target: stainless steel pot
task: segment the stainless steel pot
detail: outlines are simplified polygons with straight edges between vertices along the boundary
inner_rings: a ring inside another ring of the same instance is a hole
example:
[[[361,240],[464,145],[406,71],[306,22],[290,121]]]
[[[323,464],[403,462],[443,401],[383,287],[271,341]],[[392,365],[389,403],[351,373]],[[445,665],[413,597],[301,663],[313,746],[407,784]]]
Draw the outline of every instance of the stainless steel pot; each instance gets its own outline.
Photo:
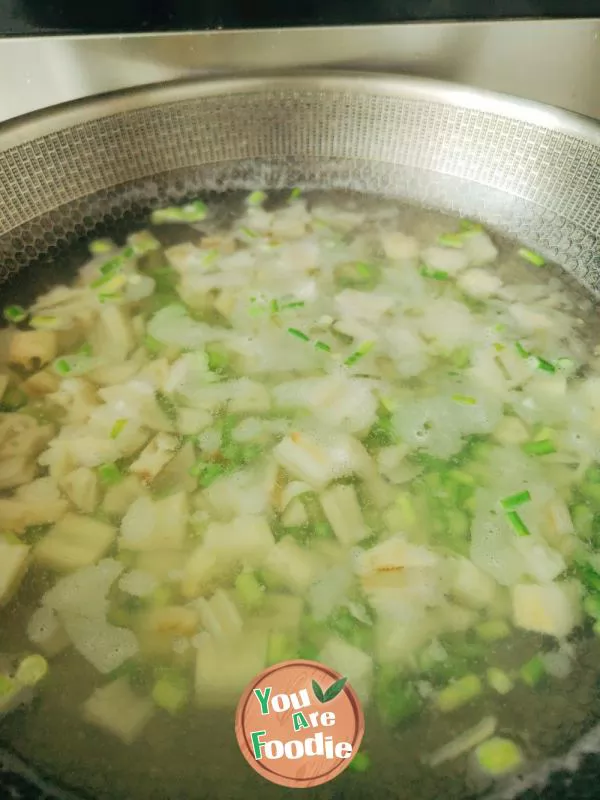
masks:
[[[75,103],[13,121],[0,128],[0,282],[39,258],[58,257],[76,239],[94,232],[97,227],[206,190],[267,187],[343,188],[389,196],[477,219],[501,233],[516,238],[560,264],[591,292],[600,293],[600,124],[568,112],[512,98],[422,79],[353,73],[308,73],[195,80],[145,88]],[[34,778],[8,777],[16,763],[7,756],[0,758],[0,792],[8,798],[11,785],[29,786]],[[578,748],[590,748],[600,740],[600,731],[593,731]],[[23,796],[40,798],[31,788]]]

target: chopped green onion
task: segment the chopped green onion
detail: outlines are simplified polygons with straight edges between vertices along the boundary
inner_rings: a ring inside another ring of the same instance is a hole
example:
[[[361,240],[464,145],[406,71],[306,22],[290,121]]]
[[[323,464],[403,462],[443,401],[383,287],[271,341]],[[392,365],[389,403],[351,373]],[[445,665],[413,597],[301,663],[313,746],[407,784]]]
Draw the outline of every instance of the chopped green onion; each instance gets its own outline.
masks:
[[[371,266],[363,262],[356,262],[356,272],[363,277],[370,278],[371,276],[372,270]]]
[[[88,343],[84,343],[79,349],[78,353],[82,356],[87,357],[91,357],[93,353],[92,345]]]
[[[310,341],[310,338],[306,334],[299,330],[295,328],[290,328],[286,329],[288,333],[297,338],[303,341]]]
[[[493,345],[496,352],[501,352],[505,350],[506,349],[505,345],[499,342],[497,342]]]
[[[245,226],[240,228],[240,231],[246,236],[250,238],[258,238],[259,234],[255,231],[248,227]]]
[[[439,244],[448,247],[456,249],[462,249],[464,246],[464,242],[462,236],[459,234],[452,233],[448,233],[440,236],[438,240]]]
[[[64,376],[68,374],[72,371],[72,367],[66,359],[62,358],[54,361],[54,368],[56,372],[60,375]]]
[[[283,309],[290,309],[304,307],[306,302],[302,301],[294,301],[285,304],[280,307]]]
[[[3,698],[13,694],[18,687],[16,683],[13,679],[6,675],[0,673],[0,698]]]
[[[459,226],[461,231],[468,232],[479,232],[483,230],[483,226],[481,224],[470,221],[470,220],[465,219],[460,221]]]
[[[488,683],[492,689],[501,695],[506,695],[514,688],[514,684],[510,677],[502,670],[495,668],[491,668],[487,670],[486,676]]]
[[[262,205],[267,198],[267,194],[264,192],[259,190],[253,192],[247,197],[246,201],[247,205],[252,206],[258,206]]]
[[[524,248],[518,249],[518,254],[521,258],[535,266],[540,267],[544,266],[546,262],[544,258],[540,255],[531,250]]]
[[[208,211],[207,207],[201,200],[197,200],[180,207],[173,206],[152,211],[151,220],[152,224],[179,223],[191,223],[201,221],[206,218]]]
[[[135,254],[134,247],[128,246],[123,249],[121,253],[110,259],[98,268],[103,276],[111,276],[119,270],[127,260],[131,259]],[[94,288],[103,284],[95,281],[90,285]]]
[[[481,770],[492,778],[498,778],[516,770],[520,768],[523,763],[523,758],[521,752],[515,743],[508,739],[501,737],[493,737],[478,746],[474,752],[475,761]]]
[[[289,198],[291,201],[296,200],[300,198],[302,194],[302,190],[298,187],[296,187],[291,190]]]
[[[27,317],[27,313],[24,308],[18,305],[10,305],[5,308],[3,313],[4,317],[7,321],[15,324],[24,321]]]
[[[203,258],[203,263],[205,266],[209,266],[219,259],[220,255],[220,251],[216,248],[212,248],[207,251],[205,256]]]
[[[31,317],[30,326],[36,329],[45,330],[57,330],[59,326],[60,322],[59,318],[55,316],[45,315]]]
[[[515,347],[517,351],[522,358],[529,358],[530,356],[530,352],[525,349],[521,343],[517,341],[515,344]]]
[[[40,682],[45,677],[48,672],[48,663],[44,657],[38,654],[26,656],[19,665],[15,674],[15,680],[22,686],[33,686]]]
[[[537,368],[543,371],[550,373],[556,373],[556,367],[551,363],[544,359],[540,357],[536,356]]]
[[[105,464],[98,467],[98,475],[102,483],[106,485],[113,485],[119,483],[124,477],[121,471],[117,465],[113,463]]]
[[[272,299],[270,305],[271,313],[275,314],[279,312],[280,308],[279,303],[276,299]]]
[[[449,276],[448,272],[442,270],[432,269],[426,266],[422,266],[420,269],[420,274],[427,278],[430,278],[435,280],[442,281],[448,280]]]
[[[176,405],[170,397],[161,391],[156,391],[155,396],[156,402],[160,409],[170,422],[175,422],[178,417],[178,410]]]
[[[319,340],[315,341],[314,346],[316,349],[321,350],[327,352],[331,352],[331,348],[327,343],[320,341],[322,340]]]
[[[556,452],[556,448],[551,439],[542,439],[536,441],[528,442],[522,445],[522,448],[527,455],[544,455],[551,454]]]
[[[531,494],[527,489],[506,497],[501,500],[502,507],[506,510],[511,510],[531,500]]]
[[[235,590],[240,603],[250,611],[256,610],[264,603],[265,597],[265,587],[257,578],[253,572],[241,572],[235,580]]]
[[[518,536],[522,537],[531,535],[528,528],[525,523],[517,512],[512,510],[507,512],[506,517],[509,522]]]
[[[162,343],[153,337],[147,334],[143,338],[142,343],[146,350],[152,355],[157,355],[162,351],[163,347]]]
[[[468,703],[481,693],[482,687],[480,678],[474,674],[470,674],[458,679],[439,692],[436,697],[436,704],[439,710],[445,713],[452,711]]]
[[[489,642],[502,640],[510,635],[510,626],[503,620],[488,620],[476,626],[476,634],[482,639]]]
[[[104,276],[103,276],[92,282],[91,287],[94,288],[102,288],[101,296],[106,297],[114,294],[124,287],[127,282],[126,276],[122,274],[109,274]]]
[[[116,439],[120,434],[126,425],[128,421],[127,419],[118,419],[114,424],[111,429],[110,434],[110,439]]]
[[[187,703],[189,695],[189,686],[184,676],[172,670],[167,670],[165,674],[158,678],[153,687],[152,692],[152,698],[155,704],[173,716],[183,709]]]
[[[97,239],[90,242],[88,248],[91,255],[98,255],[110,252],[116,249],[116,245],[112,240],[108,239]]]
[[[193,477],[197,477],[201,486],[206,489],[209,486],[216,480],[227,472],[227,468],[221,464],[216,464],[199,461],[189,469],[189,472]]]
[[[358,751],[349,764],[349,768],[356,772],[363,773],[369,770],[371,766],[371,761],[370,757],[367,753],[363,751]]]
[[[365,341],[343,362],[347,366],[352,366],[369,352],[374,347],[375,343],[374,341]]]
[[[522,666],[519,671],[519,674],[524,683],[533,688],[539,684],[544,678],[546,674],[545,666],[542,658],[538,655],[536,655]]]
[[[477,401],[474,397],[460,394],[454,394],[451,399],[455,402],[466,405],[475,405]]]

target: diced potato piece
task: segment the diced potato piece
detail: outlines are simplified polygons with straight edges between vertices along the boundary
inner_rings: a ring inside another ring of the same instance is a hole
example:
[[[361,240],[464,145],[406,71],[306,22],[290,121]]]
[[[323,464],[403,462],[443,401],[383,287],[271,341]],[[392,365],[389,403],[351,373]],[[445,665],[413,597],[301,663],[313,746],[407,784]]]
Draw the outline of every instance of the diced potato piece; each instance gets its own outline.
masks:
[[[422,260],[426,266],[432,269],[444,271],[452,275],[456,274],[467,267],[469,262],[467,254],[461,249],[455,249],[443,247],[434,246],[424,249],[421,255]]]
[[[410,568],[422,568],[435,567],[440,561],[439,556],[424,546],[414,545],[408,542],[400,535],[395,535],[360,554],[356,561],[356,568],[360,575],[372,572],[385,572]]]
[[[265,385],[262,383],[244,378],[236,381],[236,390],[229,403],[228,410],[232,413],[260,413],[268,411],[271,406],[271,401],[269,393]]]
[[[28,370],[38,369],[54,359],[57,354],[57,337],[54,331],[30,330],[15,332],[11,339],[9,351],[9,359],[10,363],[21,366]]]
[[[320,566],[317,557],[300,546],[290,537],[284,537],[270,550],[264,565],[266,575],[270,577],[290,590],[299,594],[303,594],[317,577],[320,571]]]
[[[21,384],[21,388],[29,397],[36,398],[41,397],[56,392],[60,385],[60,379],[55,375],[48,371],[44,370],[37,373],[31,376]]]
[[[373,661],[371,657],[361,650],[349,644],[339,637],[331,637],[325,644],[319,655],[319,661],[346,676],[350,684],[364,704],[369,701],[373,675]]]
[[[183,571],[188,559],[187,554],[179,550],[152,550],[140,552],[136,562],[136,568],[143,572],[150,574],[159,581],[173,580],[177,580],[177,574]]]
[[[204,547],[213,553],[219,561],[225,564],[229,564],[242,562],[245,566],[256,567],[261,565],[269,552],[275,545],[275,540],[265,516],[257,515],[240,516],[229,523],[211,523],[206,530],[204,537]]]
[[[233,571],[230,565],[219,561],[214,553],[207,549],[204,545],[200,545],[191,555],[185,564],[181,584],[181,592],[184,597],[191,598],[206,594],[212,591],[228,570]]]
[[[514,623],[517,627],[561,638],[566,637],[580,621],[580,613],[577,600],[573,586],[566,583],[542,585],[534,584],[519,584],[514,586],[512,590],[513,614]]]
[[[97,726],[117,737],[126,744],[130,744],[138,738],[142,731],[153,715],[154,707],[150,699],[142,698],[133,692],[126,678],[121,678],[98,689],[88,698],[83,707],[83,718],[89,723]]]
[[[458,285],[466,294],[478,299],[485,299],[497,293],[502,288],[502,281],[495,275],[482,269],[474,268],[468,270],[461,274],[457,281]]]
[[[63,517],[35,547],[34,556],[37,562],[46,567],[59,571],[71,571],[90,565],[100,560],[109,548],[116,535],[116,531],[111,525],[86,516],[69,513]]]
[[[130,465],[130,472],[138,475],[145,484],[149,484],[170,460],[174,457],[179,445],[178,439],[165,433],[158,433],[149,443],[134,462]]]
[[[116,485],[110,487],[106,492],[102,506],[104,511],[108,514],[118,516],[124,514],[134,501],[147,493],[147,489],[143,485],[139,478],[135,475],[128,475]]]
[[[199,599],[193,604],[200,616],[200,620],[205,629],[212,635],[215,640],[233,637],[241,631],[243,624],[241,616],[235,604],[229,596],[223,589],[218,589],[208,602],[204,597]]]
[[[9,602],[19,586],[28,568],[30,547],[24,544],[8,542],[6,538],[0,538],[0,606],[4,606]]]
[[[278,463],[293,476],[307,483],[316,490],[321,490],[331,481],[353,471],[345,459],[337,458],[336,450],[318,443],[314,438],[303,433],[293,433],[284,439],[273,449],[273,454]]]
[[[473,608],[478,609],[492,604],[495,597],[497,585],[492,578],[477,567],[469,560],[465,558],[455,559],[452,568],[452,577],[450,587],[451,593],[457,601]]]
[[[252,622],[268,630],[279,631],[298,630],[304,607],[304,601],[301,597],[284,594],[275,594],[269,591],[265,597],[264,604],[252,618]]]
[[[68,507],[68,502],[62,498],[54,481],[49,477],[44,477],[22,486],[17,489],[11,498],[0,498],[0,518],[2,527],[6,530],[21,532],[28,526],[39,525],[55,522],[63,516]]]
[[[396,260],[417,259],[419,255],[419,243],[417,239],[400,232],[389,232],[382,235],[382,243],[384,251],[387,257]]]
[[[268,631],[255,631],[245,632],[231,639],[216,641],[207,633],[200,634],[197,638],[197,651],[195,686],[198,706],[221,707],[235,706],[248,682],[265,668],[267,655]]]
[[[70,644],[69,639],[55,611],[45,606],[42,606],[34,612],[29,621],[27,629],[27,633],[29,640],[47,656],[52,657],[61,652]]]
[[[81,511],[89,513],[93,512],[96,507],[98,499],[98,482],[96,472],[87,467],[80,467],[63,478],[61,482],[61,486],[69,498]]]
[[[186,537],[188,516],[187,497],[185,492],[179,492],[156,501],[148,497],[138,498],[130,507],[122,520],[121,527],[120,547],[124,549],[143,551],[162,549],[174,550],[182,548]]]
[[[369,532],[364,522],[359,502],[354,487],[349,485],[335,485],[321,495],[321,504],[328,520],[331,525],[336,536],[344,545],[352,546],[368,536]]]

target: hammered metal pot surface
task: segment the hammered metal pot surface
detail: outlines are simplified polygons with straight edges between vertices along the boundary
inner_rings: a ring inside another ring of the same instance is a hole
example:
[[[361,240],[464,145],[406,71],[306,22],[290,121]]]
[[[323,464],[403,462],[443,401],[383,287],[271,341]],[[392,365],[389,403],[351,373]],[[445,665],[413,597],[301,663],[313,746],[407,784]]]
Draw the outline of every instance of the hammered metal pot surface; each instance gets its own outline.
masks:
[[[319,74],[310,73],[192,81],[142,89],[75,103],[0,127],[0,279],[42,254],[53,254],[72,237],[90,234],[99,221],[110,222],[127,212],[138,214],[168,199],[177,200],[207,188],[217,189],[291,186],[351,189],[401,198],[427,206],[477,218],[495,229],[530,245],[562,265],[589,289],[600,290],[600,124],[573,114],[520,100],[422,79],[349,73]]]
[[[495,230],[529,245],[561,265],[589,290],[600,293],[600,124],[581,116],[521,100],[422,79],[350,73],[304,73],[188,81],[105,96],[25,117],[0,127],[0,282],[39,257],[50,263],[78,239],[119,220],[140,216],[158,205],[187,198],[207,190],[301,187],[320,189],[349,189],[398,198],[432,208],[478,219]],[[34,798],[66,797],[5,752],[0,752],[0,796]],[[579,765],[579,755],[596,749],[600,741],[600,729],[593,729],[571,752],[572,767]],[[577,796],[595,798],[597,769],[593,763],[591,780]],[[567,798],[568,783],[556,783],[550,797]],[[535,792],[538,778],[531,775],[519,788]],[[559,760],[550,766],[561,770],[568,761]]]

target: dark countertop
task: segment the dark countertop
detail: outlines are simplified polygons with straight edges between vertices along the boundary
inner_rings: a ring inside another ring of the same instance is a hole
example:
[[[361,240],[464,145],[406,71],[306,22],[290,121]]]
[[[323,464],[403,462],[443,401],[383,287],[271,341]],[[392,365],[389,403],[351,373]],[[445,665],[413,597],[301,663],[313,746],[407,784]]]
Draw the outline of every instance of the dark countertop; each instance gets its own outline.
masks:
[[[298,26],[385,23],[432,20],[461,20],[554,17],[600,17],[600,0],[504,0],[325,0],[216,0],[103,0],[99,2],[80,0],[0,0],[0,35],[108,33],[125,33],[216,29],[288,27]]]

